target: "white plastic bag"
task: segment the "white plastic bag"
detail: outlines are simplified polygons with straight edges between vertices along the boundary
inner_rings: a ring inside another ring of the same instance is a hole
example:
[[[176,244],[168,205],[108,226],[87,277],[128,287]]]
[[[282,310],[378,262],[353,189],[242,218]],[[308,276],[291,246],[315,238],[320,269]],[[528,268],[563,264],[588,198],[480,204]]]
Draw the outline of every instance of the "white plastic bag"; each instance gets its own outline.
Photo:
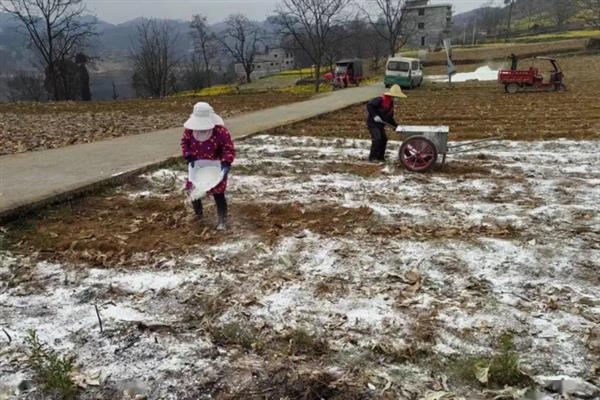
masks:
[[[203,197],[209,191],[218,185],[224,178],[224,174],[221,168],[221,162],[217,160],[195,160],[193,168],[191,163],[188,166],[188,180],[192,183],[192,187],[189,193],[191,200],[196,200]]]

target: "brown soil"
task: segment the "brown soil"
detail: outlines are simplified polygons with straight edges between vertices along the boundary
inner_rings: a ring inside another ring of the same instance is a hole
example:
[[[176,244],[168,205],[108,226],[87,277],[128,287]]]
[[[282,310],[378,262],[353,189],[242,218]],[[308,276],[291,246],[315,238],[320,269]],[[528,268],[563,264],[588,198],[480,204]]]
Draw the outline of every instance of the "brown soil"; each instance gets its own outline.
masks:
[[[122,136],[143,133],[182,125],[190,113],[194,104],[199,101],[208,101],[222,117],[226,118],[244,113],[307,99],[310,94],[296,94],[267,92],[265,93],[226,95],[202,98],[198,97],[170,97],[162,99],[143,99],[115,101],[40,103],[0,103],[0,155],[62,147],[73,144],[90,142]]]
[[[320,171],[328,173],[351,174],[357,175],[363,177],[371,177],[381,175],[382,171],[381,165],[375,164],[360,164],[345,162],[338,162],[336,163],[327,163],[323,165]]]
[[[427,83],[420,89],[406,92],[408,96],[397,109],[396,118],[401,124],[428,125],[450,125],[450,140],[464,140],[498,136],[513,140],[546,140],[559,138],[582,139],[600,139],[600,103],[597,98],[600,88],[600,75],[590,72],[600,70],[600,56],[578,56],[559,59],[565,72],[568,91],[563,93],[549,92],[530,92],[511,95],[504,92],[504,88],[496,82],[482,83],[472,82],[457,84],[451,87],[446,84]],[[359,138],[366,139],[370,138],[365,126],[366,112],[364,105],[357,105],[341,111],[290,126],[275,129],[272,133],[281,135]],[[390,139],[396,139],[396,133],[388,132]]]
[[[267,370],[252,371],[252,379],[248,379],[246,384],[242,384],[240,388],[232,392],[222,391],[216,394],[216,400],[271,400],[287,399],[320,400],[325,399],[329,400],[382,399],[392,399],[391,395],[374,396],[365,389],[361,382],[351,382],[354,377],[348,376],[337,378],[332,375],[319,371],[321,366],[300,360],[295,360],[293,364],[289,361],[280,362],[272,361],[270,366]],[[244,377],[249,371],[232,371],[232,376]]]
[[[269,243],[291,235],[303,235],[303,231],[307,230],[324,235],[337,236],[350,232],[380,236],[393,239],[427,240],[458,237],[467,238],[484,236],[495,237],[514,237],[520,233],[510,226],[476,226],[465,228],[460,226],[404,225],[401,220],[382,222],[367,208],[345,208],[332,204],[317,204],[311,207],[297,203],[278,204],[274,203],[243,202],[230,204],[230,229],[226,237],[214,229],[215,218],[212,200],[206,201],[205,220],[201,221],[194,218],[193,213],[185,204],[183,196],[177,195],[161,198],[131,198],[123,195],[98,194],[48,209],[40,214],[17,221],[7,226],[7,241],[10,249],[19,254],[39,254],[43,259],[67,261],[77,264],[107,267],[112,266],[157,263],[160,259],[188,254],[204,246],[220,243],[232,236],[241,238],[257,236]]]
[[[472,163],[461,162],[457,161],[453,161],[452,163],[448,163],[435,169],[435,174],[441,174],[453,176],[476,175],[490,175],[492,171],[488,168]]]
[[[183,196],[173,196],[165,198],[151,198],[133,199],[125,196],[95,195],[47,210],[40,215],[15,222],[8,228],[8,241],[16,251],[26,253],[40,252],[46,258],[66,259],[72,262],[103,266],[116,265],[138,261],[144,264],[161,256],[185,254],[195,248],[222,242],[227,238],[214,230],[214,213],[212,201],[207,201],[206,219],[202,222],[195,219],[191,210],[186,207]],[[231,219],[229,236],[233,235],[241,238],[253,235],[259,236],[269,241],[291,234],[298,234],[306,229],[325,234],[340,234],[342,229],[372,225],[372,218],[370,209],[347,209],[332,205],[320,205],[313,208],[306,208],[299,204],[235,203],[230,206]]]

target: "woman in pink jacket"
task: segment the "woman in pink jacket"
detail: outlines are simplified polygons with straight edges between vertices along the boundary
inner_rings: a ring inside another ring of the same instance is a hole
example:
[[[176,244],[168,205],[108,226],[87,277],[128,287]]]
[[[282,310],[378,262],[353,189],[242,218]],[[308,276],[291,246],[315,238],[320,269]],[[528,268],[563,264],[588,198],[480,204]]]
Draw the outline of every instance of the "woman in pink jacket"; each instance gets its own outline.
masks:
[[[227,219],[227,204],[225,196],[227,185],[227,177],[235,157],[235,149],[229,132],[224,126],[223,120],[217,115],[209,104],[200,102],[196,104],[192,114],[184,125],[185,130],[181,142],[183,156],[188,163],[193,165],[194,161],[203,160],[220,161],[224,178],[218,185],[211,190],[216,203],[219,220],[217,230],[225,230]],[[201,198],[191,202],[198,218],[202,218],[203,210]],[[187,187],[191,188],[191,182],[188,181]]]

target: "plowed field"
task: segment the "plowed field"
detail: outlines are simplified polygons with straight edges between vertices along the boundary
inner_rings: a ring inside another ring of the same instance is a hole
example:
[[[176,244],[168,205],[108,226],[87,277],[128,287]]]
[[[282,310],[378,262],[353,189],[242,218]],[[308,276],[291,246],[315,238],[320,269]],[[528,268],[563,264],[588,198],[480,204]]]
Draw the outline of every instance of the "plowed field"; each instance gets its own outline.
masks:
[[[451,86],[446,83],[427,83],[419,89],[406,92],[408,96],[396,109],[396,118],[399,123],[409,125],[450,125],[451,140],[471,139],[489,136],[500,136],[514,140],[540,140],[561,138],[580,139],[600,139],[600,102],[598,96],[600,89],[600,56],[578,56],[559,59],[565,72],[568,91],[563,93],[550,92],[506,94],[502,86],[495,82],[484,83],[476,82],[457,83]],[[364,105],[358,105],[326,116],[296,124],[291,128],[285,127],[277,129],[272,133],[303,136],[369,138],[365,125],[366,110]],[[389,133],[390,138],[394,137],[394,133]]]
[[[529,389],[539,399],[560,400],[555,384],[566,378],[569,399],[595,399],[600,393],[600,299],[598,295],[600,243],[598,206],[600,173],[597,141],[506,141],[501,148],[454,156],[449,163],[426,174],[412,174],[393,164],[367,164],[368,141],[352,139],[272,136],[262,135],[238,143],[238,157],[230,178],[230,226],[227,232],[216,232],[213,199],[207,199],[205,220],[196,220],[181,191],[186,175],[183,164],[144,174],[125,186],[60,205],[6,226],[0,242],[0,319],[12,342],[0,341],[0,392],[29,400],[27,393],[17,396],[20,381],[35,378],[24,359],[23,338],[31,327],[60,353],[74,355],[83,399],[131,399],[138,395],[148,399],[257,400],[303,399],[370,400],[470,400],[510,398]],[[94,305],[98,307],[104,330],[101,334]],[[485,385],[476,376],[489,378]]]
[[[223,118],[284,104],[303,100],[309,98],[311,94],[298,94],[265,92],[267,93],[224,95],[200,98],[196,97],[171,97],[163,99],[144,99],[116,101],[89,102],[30,103],[4,104],[0,103],[0,155],[62,147],[73,144],[86,143],[122,136],[148,132],[181,126],[191,112],[194,104],[199,101],[208,101]]]

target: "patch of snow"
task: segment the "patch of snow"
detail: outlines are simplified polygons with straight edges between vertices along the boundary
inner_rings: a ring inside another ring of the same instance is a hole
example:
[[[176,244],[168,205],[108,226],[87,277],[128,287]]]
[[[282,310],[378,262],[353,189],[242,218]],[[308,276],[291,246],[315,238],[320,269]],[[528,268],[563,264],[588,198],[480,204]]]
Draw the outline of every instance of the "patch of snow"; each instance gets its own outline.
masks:
[[[498,75],[499,71],[495,70],[488,66],[483,66],[478,68],[474,72],[457,73],[452,76],[452,82],[455,83],[471,81],[494,81],[498,79]],[[425,79],[435,82],[448,82],[448,75],[431,75],[429,76],[425,76]]]

